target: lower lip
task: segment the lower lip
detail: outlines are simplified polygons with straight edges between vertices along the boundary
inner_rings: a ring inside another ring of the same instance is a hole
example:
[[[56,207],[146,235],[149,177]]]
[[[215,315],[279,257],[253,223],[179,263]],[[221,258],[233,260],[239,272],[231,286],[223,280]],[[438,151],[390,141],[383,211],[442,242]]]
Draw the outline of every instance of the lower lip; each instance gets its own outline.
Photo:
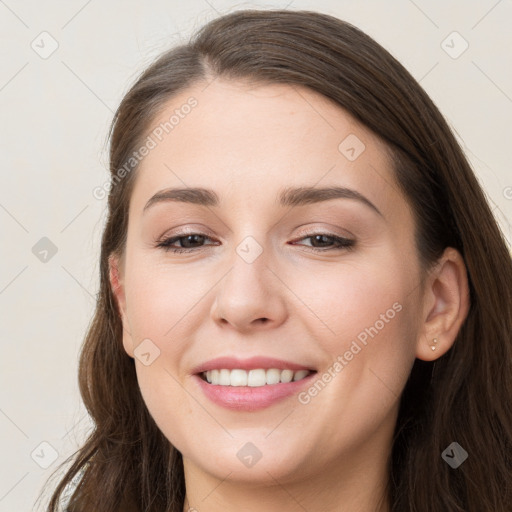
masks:
[[[257,387],[243,386],[238,387],[232,386],[225,386],[209,384],[198,375],[193,376],[197,381],[206,396],[214,403],[221,406],[232,410],[245,411],[253,411],[265,408],[290,396],[298,392],[304,387],[308,386],[316,373],[312,373],[301,380]]]

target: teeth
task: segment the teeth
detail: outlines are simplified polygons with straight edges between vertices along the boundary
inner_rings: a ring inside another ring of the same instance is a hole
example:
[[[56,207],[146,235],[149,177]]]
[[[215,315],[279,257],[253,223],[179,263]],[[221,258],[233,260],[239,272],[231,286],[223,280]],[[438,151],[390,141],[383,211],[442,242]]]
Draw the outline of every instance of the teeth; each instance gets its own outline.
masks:
[[[223,370],[220,370],[219,380],[219,384],[222,385],[231,385],[231,382],[230,371],[226,369],[221,369]]]
[[[243,386],[256,387],[301,380],[312,373],[308,370],[293,371],[288,369],[283,370],[277,369],[254,369],[247,371],[240,369],[214,369],[203,373],[203,375],[210,384],[218,385],[239,387]]]
[[[309,372],[308,370],[301,370],[297,372],[293,375],[293,380],[296,381],[300,380],[307,376]]]
[[[281,382],[285,383],[290,382],[293,380],[294,372],[291,370],[283,370],[281,373]]]

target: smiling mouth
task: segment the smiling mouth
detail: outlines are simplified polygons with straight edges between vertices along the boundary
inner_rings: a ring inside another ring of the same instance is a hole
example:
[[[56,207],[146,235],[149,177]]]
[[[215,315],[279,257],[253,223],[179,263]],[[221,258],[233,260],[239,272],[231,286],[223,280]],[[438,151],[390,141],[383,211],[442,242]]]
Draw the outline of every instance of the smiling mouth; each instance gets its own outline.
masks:
[[[273,368],[265,369],[261,368],[246,371],[242,369],[219,369],[209,370],[198,374],[201,379],[208,383],[213,385],[239,387],[259,387],[276,384],[293,382],[301,380],[316,372],[315,370],[301,370],[295,371],[288,369],[279,369]]]

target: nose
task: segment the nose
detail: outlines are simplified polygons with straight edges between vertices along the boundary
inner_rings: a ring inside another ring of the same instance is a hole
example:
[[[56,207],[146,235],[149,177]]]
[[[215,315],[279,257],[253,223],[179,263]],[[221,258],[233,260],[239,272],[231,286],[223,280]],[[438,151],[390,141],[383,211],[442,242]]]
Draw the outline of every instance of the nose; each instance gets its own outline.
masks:
[[[237,331],[246,333],[250,331],[275,328],[282,324],[287,318],[286,296],[290,293],[283,281],[283,277],[279,276],[279,272],[269,266],[270,262],[265,250],[253,261],[235,253],[232,267],[216,286],[217,293],[211,309],[212,318],[223,328],[229,326]]]

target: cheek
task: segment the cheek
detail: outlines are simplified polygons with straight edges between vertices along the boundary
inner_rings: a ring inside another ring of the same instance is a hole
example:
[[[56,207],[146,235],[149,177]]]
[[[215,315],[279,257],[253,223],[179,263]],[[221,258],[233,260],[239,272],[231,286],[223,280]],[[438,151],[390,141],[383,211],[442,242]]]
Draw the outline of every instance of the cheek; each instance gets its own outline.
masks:
[[[161,430],[165,432],[171,442],[175,440],[174,436],[182,436],[187,431],[181,432],[183,422],[176,419],[191,413],[192,404],[188,395],[183,386],[183,378],[180,367],[180,361],[190,344],[193,331],[188,328],[199,321],[199,315],[206,314],[197,303],[211,289],[206,277],[177,266],[154,265],[135,254],[127,270],[125,282],[128,313],[134,347],[138,383],[147,408]],[[144,364],[146,358],[137,356],[149,352],[149,364]],[[175,426],[169,431],[170,424]]]
[[[181,320],[188,316],[191,309],[207,292],[209,288],[205,277],[178,266],[173,268],[155,265],[142,260],[133,262],[131,271],[126,278],[126,293],[129,319],[134,330],[140,336],[159,339],[168,338]]]
[[[366,417],[369,411],[382,407],[387,408],[396,400],[406,382],[414,357],[415,350],[414,321],[415,313],[410,298],[412,275],[407,269],[393,265],[398,259],[390,257],[387,261],[384,257],[374,264],[361,267],[344,265],[324,276],[307,274],[294,291],[308,306],[307,323],[311,328],[314,338],[332,362],[329,373],[324,379],[329,381],[323,392],[326,403],[340,403],[340,410],[345,410],[344,404],[352,410],[360,410],[361,417]]]
[[[303,272],[301,279],[295,279],[294,293],[301,299],[308,325],[312,326],[319,335],[319,340],[323,340],[324,347],[332,354],[349,349],[351,340],[358,339],[364,344],[364,340],[387,336],[383,334],[399,330],[405,316],[403,312],[405,308],[404,300],[408,293],[407,275],[393,270],[392,263],[381,258],[377,263],[364,265],[341,263],[324,272]],[[391,339],[390,343],[399,342],[399,339]]]
[[[151,366],[146,366],[136,363],[138,385],[145,404],[150,414],[160,430],[172,444],[182,450],[190,430],[189,420],[194,414],[194,405],[175,373],[166,360],[166,355],[162,354]]]

